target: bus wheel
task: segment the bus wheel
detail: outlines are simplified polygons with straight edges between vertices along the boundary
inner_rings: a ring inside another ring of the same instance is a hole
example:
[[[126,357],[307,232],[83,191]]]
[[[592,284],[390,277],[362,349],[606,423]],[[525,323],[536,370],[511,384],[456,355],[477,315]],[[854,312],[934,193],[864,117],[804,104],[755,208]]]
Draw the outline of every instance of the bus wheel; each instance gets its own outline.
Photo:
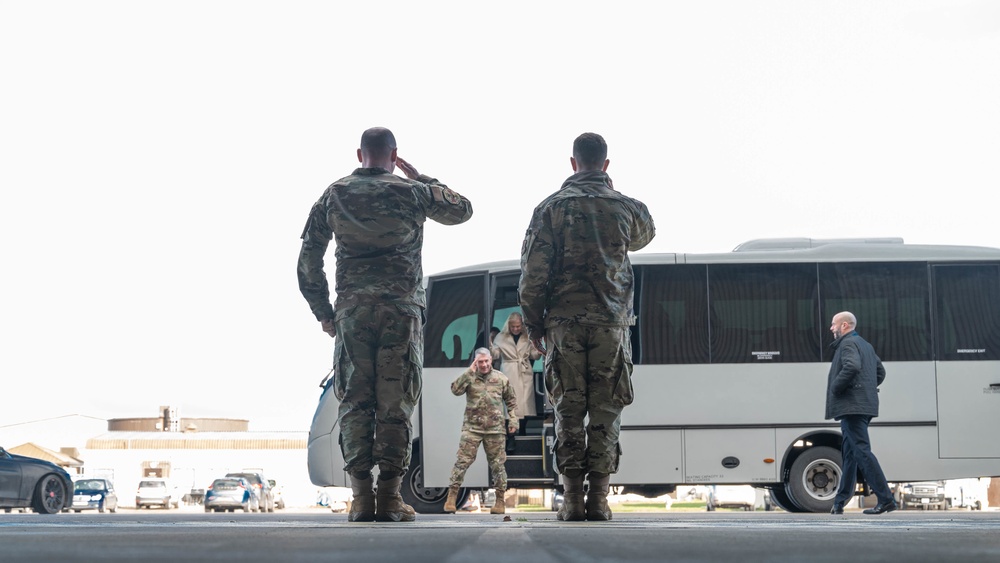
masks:
[[[783,486],[778,486],[769,489],[771,504],[788,512],[795,513],[803,512],[803,510],[793,503],[791,499],[788,496]]]
[[[448,487],[425,487],[419,447],[415,442],[413,449],[410,465],[403,479],[400,493],[406,503],[411,505],[416,512],[424,514],[435,514],[444,513],[444,505],[447,498]],[[469,492],[468,488],[461,488],[456,503],[460,508],[468,498]]]
[[[834,448],[823,446],[816,446],[805,451],[796,459],[792,465],[786,491],[791,501],[805,512],[827,512],[831,509],[841,478],[842,457],[840,452]]]

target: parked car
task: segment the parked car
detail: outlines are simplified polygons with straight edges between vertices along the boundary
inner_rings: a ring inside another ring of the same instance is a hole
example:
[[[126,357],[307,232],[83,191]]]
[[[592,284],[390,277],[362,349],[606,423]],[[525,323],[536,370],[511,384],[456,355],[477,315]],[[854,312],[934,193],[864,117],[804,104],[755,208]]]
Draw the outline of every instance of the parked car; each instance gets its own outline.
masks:
[[[945,480],[945,489],[947,508],[968,508],[971,510],[982,510],[984,506],[988,506],[988,490],[990,478],[984,479],[969,478],[965,479]]]
[[[70,503],[70,492],[73,486],[71,478],[65,470],[54,464],[43,460],[12,454],[0,446],[0,507],[9,513],[12,509],[31,507],[35,512],[47,514],[58,513]]]
[[[171,506],[178,507],[180,499],[175,495],[173,490],[170,486],[164,479],[154,478],[148,478],[140,481],[136,495],[136,507],[140,509],[144,507],[149,508],[154,506],[158,506],[169,509]]]
[[[278,485],[274,479],[268,479],[268,482],[271,488],[274,501],[274,505],[276,509],[284,509],[286,505],[283,496],[283,491],[280,485]]]
[[[231,477],[244,478],[252,485],[256,488],[258,498],[261,512],[274,512],[275,507],[273,493],[269,481],[260,472],[254,471],[246,471],[244,472],[235,472],[227,473],[225,477]]]
[[[243,478],[226,477],[214,480],[205,492],[204,507],[206,512],[214,512],[226,511],[233,512],[237,507],[246,512],[260,512],[259,498],[256,493],[255,487]]]
[[[945,492],[945,485],[943,481],[928,481],[922,482],[901,483],[898,490],[898,503],[902,509],[913,508],[928,509],[933,508],[939,510],[943,510],[947,508],[947,502]]]
[[[101,478],[80,478],[74,484],[72,504],[69,508],[78,513],[84,510],[94,509],[103,514],[106,509],[112,513],[117,512],[118,500],[114,487],[111,481]]]
[[[711,488],[706,505],[707,511],[713,511],[717,508],[740,508],[746,511],[752,511],[756,500],[756,492],[753,487],[746,485],[718,485]]]

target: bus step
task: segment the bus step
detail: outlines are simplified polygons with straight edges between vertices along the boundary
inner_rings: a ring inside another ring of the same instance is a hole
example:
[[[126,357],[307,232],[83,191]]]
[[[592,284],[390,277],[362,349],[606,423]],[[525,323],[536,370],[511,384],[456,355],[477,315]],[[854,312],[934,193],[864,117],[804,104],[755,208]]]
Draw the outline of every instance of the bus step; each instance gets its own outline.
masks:
[[[508,456],[505,466],[509,480],[538,479],[547,477],[541,456]]]
[[[544,452],[544,447],[543,436],[539,435],[531,436],[515,436],[514,449],[508,452],[508,456],[515,455],[526,455],[541,456]]]

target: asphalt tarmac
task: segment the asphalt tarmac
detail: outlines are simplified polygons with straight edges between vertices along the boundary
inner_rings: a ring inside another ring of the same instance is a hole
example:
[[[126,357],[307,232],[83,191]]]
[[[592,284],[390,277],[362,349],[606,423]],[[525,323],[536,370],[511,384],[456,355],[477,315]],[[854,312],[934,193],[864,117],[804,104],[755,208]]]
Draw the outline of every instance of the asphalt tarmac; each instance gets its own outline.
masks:
[[[68,562],[85,561],[165,563],[196,561],[254,562],[345,561],[558,563],[689,561],[693,562],[752,561],[853,563],[883,561],[898,563],[951,561],[1000,562],[1000,511],[898,511],[876,517],[850,511],[842,516],[772,512],[717,512],[629,513],[616,515],[612,522],[558,522],[552,513],[510,513],[509,520],[488,514],[420,515],[414,524],[348,523],[345,516],[320,510],[281,511],[271,514],[207,513],[190,510],[142,511],[123,509],[116,514],[0,514],[0,562]]]

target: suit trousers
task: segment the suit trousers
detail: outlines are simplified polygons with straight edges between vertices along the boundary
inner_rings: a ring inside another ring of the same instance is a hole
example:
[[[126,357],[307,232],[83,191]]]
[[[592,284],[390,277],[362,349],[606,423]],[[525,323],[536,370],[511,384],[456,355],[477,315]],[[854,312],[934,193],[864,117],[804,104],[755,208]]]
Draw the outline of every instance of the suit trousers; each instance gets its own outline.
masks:
[[[865,415],[845,415],[840,420],[843,440],[842,451],[843,464],[841,481],[835,499],[835,503],[842,505],[849,501],[854,494],[856,485],[859,468],[862,476],[878,499],[879,504],[889,504],[894,500],[883,472],[876,457],[871,450],[868,428],[872,417]]]

